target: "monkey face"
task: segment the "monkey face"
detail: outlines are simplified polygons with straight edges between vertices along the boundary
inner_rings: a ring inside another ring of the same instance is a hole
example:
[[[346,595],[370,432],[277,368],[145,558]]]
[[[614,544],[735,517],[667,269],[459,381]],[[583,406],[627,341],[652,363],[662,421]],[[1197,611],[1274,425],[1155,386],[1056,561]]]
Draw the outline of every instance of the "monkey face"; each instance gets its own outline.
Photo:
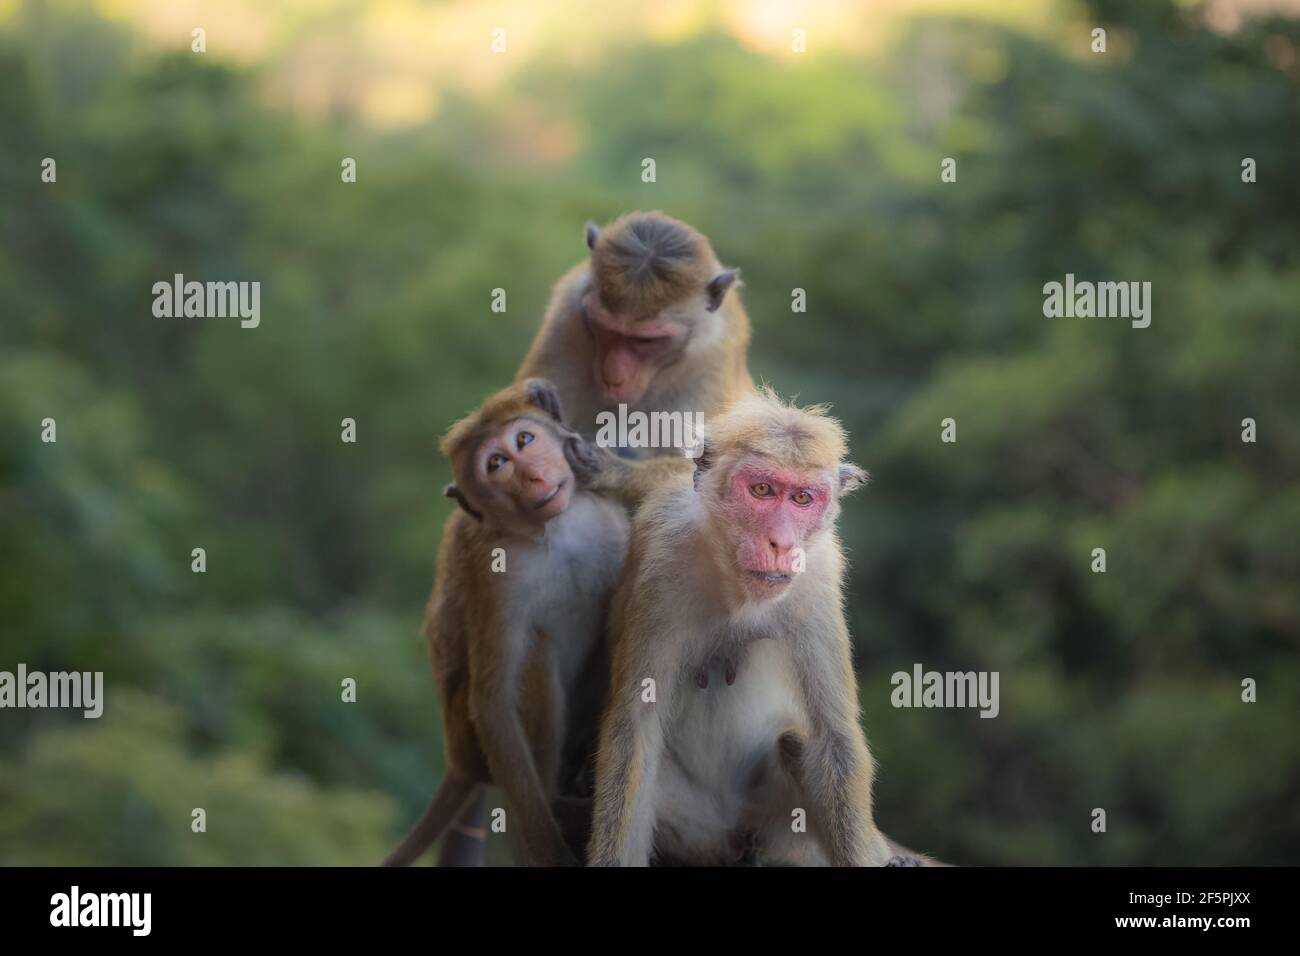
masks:
[[[762,459],[750,459],[735,467],[723,492],[724,498],[721,513],[724,519],[742,591],[753,601],[769,600],[784,594],[796,574],[803,572],[807,546],[833,521],[835,497],[834,485],[828,475],[820,471],[793,470]]]
[[[482,509],[507,526],[540,526],[567,510],[573,491],[574,477],[565,457],[561,440],[552,427],[539,419],[522,415],[491,431],[480,441],[470,464],[473,470],[472,480],[464,483],[474,489],[476,502]]]
[[[637,319],[615,314],[606,309],[593,289],[583,299],[583,316],[595,345],[595,378],[607,401],[634,404],[642,399],[658,371],[681,353],[687,337],[687,328],[685,324],[662,313],[650,317]]]

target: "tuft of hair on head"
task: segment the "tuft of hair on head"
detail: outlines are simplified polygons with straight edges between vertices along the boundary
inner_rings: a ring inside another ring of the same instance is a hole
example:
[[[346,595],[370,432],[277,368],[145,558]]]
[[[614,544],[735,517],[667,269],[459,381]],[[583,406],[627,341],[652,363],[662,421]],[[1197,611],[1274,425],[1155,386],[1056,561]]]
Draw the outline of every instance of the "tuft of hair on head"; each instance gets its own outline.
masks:
[[[708,424],[708,442],[719,452],[757,455],[802,469],[836,468],[846,457],[847,441],[843,427],[829,412],[829,406],[822,404],[802,408],[784,401],[767,385],[757,391],[736,400]]]
[[[533,399],[539,380],[531,379],[515,383],[491,395],[476,409],[452,425],[440,441],[440,452],[449,459],[455,461],[462,451],[477,444],[484,433],[492,428],[522,415],[531,415],[549,418],[553,416],[548,408]]]
[[[591,254],[592,268],[601,300],[611,312],[642,318],[654,315],[668,305],[682,301],[705,289],[717,267],[715,255],[707,239],[689,225],[659,212],[632,212],[619,218],[598,232]]]

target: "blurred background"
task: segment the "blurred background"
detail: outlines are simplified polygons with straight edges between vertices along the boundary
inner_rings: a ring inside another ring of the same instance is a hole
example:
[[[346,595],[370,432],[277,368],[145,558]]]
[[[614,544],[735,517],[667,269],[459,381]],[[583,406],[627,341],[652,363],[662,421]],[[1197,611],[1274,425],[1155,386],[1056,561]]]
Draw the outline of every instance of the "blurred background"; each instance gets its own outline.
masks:
[[[754,374],[804,402],[832,402],[874,484],[846,504],[841,534],[853,560],[848,602],[883,829],[954,864],[1268,864],[1300,862],[1300,176],[1300,3],[1287,0],[852,3],[415,0],[0,0],[0,669],[105,671],[105,716],[33,709],[0,712],[0,864],[375,864],[415,819],[442,772],[438,714],[420,626],[447,501],[436,439],[453,420],[514,375],[556,278],[583,255],[583,222],[658,208],[697,225],[746,280]],[[262,324],[154,318],[151,285],[178,272],[189,278],[261,281]],[[1153,321],[1044,319],[1042,286],[1067,274],[1153,283]],[[1001,711],[892,709],[890,673],[926,669],[1000,671]],[[957,444],[938,441],[942,418],[958,419]],[[940,160],[957,158],[957,183],[940,183]],[[341,418],[356,418],[358,443],[340,442]],[[191,834],[191,808],[206,808],[207,834]],[[1093,27],[1108,29],[1106,55],[1090,52]],[[42,158],[57,159],[57,183],[40,182]],[[1107,549],[1107,573],[1090,572],[1092,548]],[[641,158],[656,159],[658,182],[641,183]],[[1106,835],[1090,831],[1092,808],[1108,811]],[[44,417],[57,420],[57,445],[39,440]],[[190,572],[193,547],[207,549],[207,573]],[[1241,442],[1242,418],[1258,421],[1258,443]],[[807,290],[808,313],[791,314],[793,288]],[[340,182],[343,157],[357,160],[357,183]],[[1244,677],[1258,681],[1258,703],[1240,701]],[[1242,158],[1257,161],[1258,182],[1242,184]],[[508,291],[506,314],[489,310],[496,286]],[[357,703],[340,702],[345,677],[357,679]],[[807,53],[791,52],[792,29],[807,30]],[[191,52],[193,28],[206,30],[207,53]]]

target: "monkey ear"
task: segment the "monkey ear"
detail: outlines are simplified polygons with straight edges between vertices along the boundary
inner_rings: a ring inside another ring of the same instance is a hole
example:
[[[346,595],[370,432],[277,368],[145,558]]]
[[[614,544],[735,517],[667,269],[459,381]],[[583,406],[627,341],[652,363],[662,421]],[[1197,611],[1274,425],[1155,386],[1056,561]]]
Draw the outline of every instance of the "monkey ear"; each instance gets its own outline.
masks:
[[[839,490],[841,496],[849,494],[854,490],[870,481],[870,474],[853,463],[842,463],[838,468],[839,482]]]
[[[482,516],[480,512],[473,508],[465,497],[454,484],[448,484],[444,489],[444,495],[449,498],[456,500],[461,508],[476,520],[482,521]]]
[[[593,223],[589,221],[585,226],[585,238],[588,249],[593,250],[599,235],[599,228]]]
[[[525,393],[527,401],[543,410],[559,423],[563,424],[564,420],[558,390],[550,381],[542,378],[532,378],[527,380],[525,387]]]
[[[714,447],[708,436],[704,434],[692,450],[699,449],[694,456],[695,468],[693,479],[694,488],[698,493],[703,475],[714,465]]]
[[[711,312],[716,311],[720,306],[726,294],[738,277],[738,269],[726,269],[714,276],[706,285],[706,290],[708,303],[707,310]]]

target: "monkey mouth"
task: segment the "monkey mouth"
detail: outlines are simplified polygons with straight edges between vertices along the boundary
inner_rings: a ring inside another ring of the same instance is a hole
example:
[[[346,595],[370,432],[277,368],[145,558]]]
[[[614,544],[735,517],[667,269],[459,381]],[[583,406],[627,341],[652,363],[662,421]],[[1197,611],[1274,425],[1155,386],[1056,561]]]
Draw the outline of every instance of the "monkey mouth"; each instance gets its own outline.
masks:
[[[563,489],[568,484],[568,479],[563,479],[546,495],[532,506],[534,510],[539,510],[543,508],[553,500]]]
[[[749,574],[761,582],[773,586],[788,584],[792,579],[792,575],[779,572],[775,572],[751,570]]]

